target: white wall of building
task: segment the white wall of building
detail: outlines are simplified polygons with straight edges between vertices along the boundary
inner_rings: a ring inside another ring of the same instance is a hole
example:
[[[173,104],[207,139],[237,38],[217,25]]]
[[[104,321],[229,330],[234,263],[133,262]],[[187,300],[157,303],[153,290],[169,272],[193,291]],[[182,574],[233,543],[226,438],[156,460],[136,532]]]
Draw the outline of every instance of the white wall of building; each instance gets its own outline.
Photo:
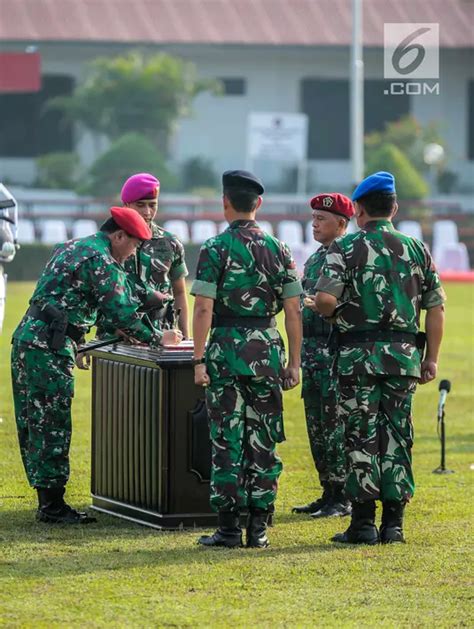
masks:
[[[177,164],[197,155],[210,159],[217,172],[230,168],[243,167],[246,162],[246,125],[248,113],[257,111],[299,112],[301,81],[305,78],[349,78],[349,50],[345,48],[281,48],[246,46],[203,46],[194,45],[186,47],[168,46],[160,49],[179,55],[196,64],[201,77],[245,78],[247,89],[245,96],[217,96],[202,93],[195,99],[193,116],[179,121],[172,142],[173,159]],[[459,174],[463,185],[468,187],[474,179],[474,162],[467,161],[467,81],[474,78],[472,51],[444,50],[441,54],[439,95],[412,96],[411,111],[422,124],[432,121],[438,122],[448,145],[448,166]],[[56,43],[39,45],[43,73],[68,74],[80,82],[85,75],[86,63],[98,56],[124,54],[130,47],[115,45],[90,45],[70,43]],[[346,189],[350,184],[350,165],[348,160],[327,160],[310,163],[315,185]],[[18,182],[31,183],[35,174],[34,160],[15,160],[2,156],[0,160],[0,174]],[[94,138],[87,131],[76,129],[76,145],[84,166],[89,165],[108,144],[104,138]],[[365,52],[365,78],[383,78],[383,51],[372,49]],[[20,50],[20,45],[9,45],[2,48]],[[269,165],[269,172],[277,173],[275,165]]]

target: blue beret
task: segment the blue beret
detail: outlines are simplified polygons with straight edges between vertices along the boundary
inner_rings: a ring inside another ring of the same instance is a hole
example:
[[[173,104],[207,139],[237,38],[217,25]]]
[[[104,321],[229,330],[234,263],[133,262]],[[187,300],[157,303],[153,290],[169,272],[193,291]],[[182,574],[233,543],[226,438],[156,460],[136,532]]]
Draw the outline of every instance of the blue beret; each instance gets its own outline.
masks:
[[[376,192],[395,193],[395,181],[394,177],[390,172],[380,171],[367,177],[357,186],[352,195],[352,201],[356,201],[360,198],[370,193]]]
[[[264,187],[260,179],[248,171],[242,170],[224,171],[222,178],[223,188],[237,188],[254,192],[260,195],[264,193]]]

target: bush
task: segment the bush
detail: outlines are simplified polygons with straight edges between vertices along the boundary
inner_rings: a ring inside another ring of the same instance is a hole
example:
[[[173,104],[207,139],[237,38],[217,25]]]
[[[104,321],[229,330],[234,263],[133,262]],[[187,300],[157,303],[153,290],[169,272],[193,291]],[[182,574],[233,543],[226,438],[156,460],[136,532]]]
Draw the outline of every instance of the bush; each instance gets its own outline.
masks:
[[[77,154],[66,152],[56,152],[40,156],[36,159],[36,163],[38,172],[36,183],[38,187],[53,189],[73,189],[79,178],[79,158]]]
[[[176,178],[169,172],[164,158],[147,138],[136,133],[127,133],[115,141],[106,152],[101,155],[93,164],[78,189],[81,194],[90,194],[98,197],[117,196],[125,180],[134,173],[141,172],[149,172],[155,175],[159,180],[163,189],[172,188],[176,186]]]
[[[217,176],[212,167],[210,160],[197,156],[187,160],[183,165],[182,170],[182,181],[183,189],[187,191],[191,191],[195,189],[207,188],[216,189],[218,182]]]
[[[392,173],[396,180],[397,195],[400,200],[422,200],[428,193],[428,187],[423,178],[401,151],[397,147],[392,144],[387,143],[382,145],[377,149],[373,151],[366,163],[366,173],[367,175],[377,171],[384,170]]]

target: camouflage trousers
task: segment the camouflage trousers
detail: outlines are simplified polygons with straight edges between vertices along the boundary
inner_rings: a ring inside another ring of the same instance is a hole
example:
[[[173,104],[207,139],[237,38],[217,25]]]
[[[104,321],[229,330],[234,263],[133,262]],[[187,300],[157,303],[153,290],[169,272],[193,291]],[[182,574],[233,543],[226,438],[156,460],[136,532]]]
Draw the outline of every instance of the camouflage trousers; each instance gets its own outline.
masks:
[[[330,369],[311,369],[303,368],[302,395],[304,403],[307,429],[312,456],[317,470],[320,482],[328,482],[344,483],[346,476],[346,459],[344,445],[344,425],[337,412],[337,382]]]
[[[357,376],[339,376],[339,415],[345,426],[346,451],[348,459],[348,475],[345,488],[347,496],[353,501],[362,502],[377,499],[383,501],[407,501],[414,495],[414,483],[411,452],[413,441],[413,430],[411,416],[412,399],[417,383],[416,378],[403,376],[381,376],[359,375]]]
[[[65,485],[69,477],[69,451],[71,436],[71,406],[74,389],[72,373],[74,362],[71,358],[14,341],[11,358],[11,370],[15,413],[21,456],[29,483],[33,487],[47,488]]]
[[[210,500],[213,510],[230,510],[248,507],[252,507],[271,511],[276,497],[278,480],[282,470],[282,463],[275,450],[276,443],[284,440],[282,412],[282,393],[279,379],[270,377],[244,376],[230,376],[211,380],[211,384],[206,390],[206,402],[210,425],[210,432],[212,447],[212,458]]]

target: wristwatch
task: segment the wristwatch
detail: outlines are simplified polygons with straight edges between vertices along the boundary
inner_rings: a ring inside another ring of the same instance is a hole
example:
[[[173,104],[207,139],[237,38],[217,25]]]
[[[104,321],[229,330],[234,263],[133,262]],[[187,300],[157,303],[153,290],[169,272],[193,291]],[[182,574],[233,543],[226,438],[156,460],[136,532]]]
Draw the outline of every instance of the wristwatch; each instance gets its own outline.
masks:
[[[195,366],[200,364],[204,364],[205,362],[205,358],[203,357],[199,358],[193,358],[192,361],[192,365]]]

